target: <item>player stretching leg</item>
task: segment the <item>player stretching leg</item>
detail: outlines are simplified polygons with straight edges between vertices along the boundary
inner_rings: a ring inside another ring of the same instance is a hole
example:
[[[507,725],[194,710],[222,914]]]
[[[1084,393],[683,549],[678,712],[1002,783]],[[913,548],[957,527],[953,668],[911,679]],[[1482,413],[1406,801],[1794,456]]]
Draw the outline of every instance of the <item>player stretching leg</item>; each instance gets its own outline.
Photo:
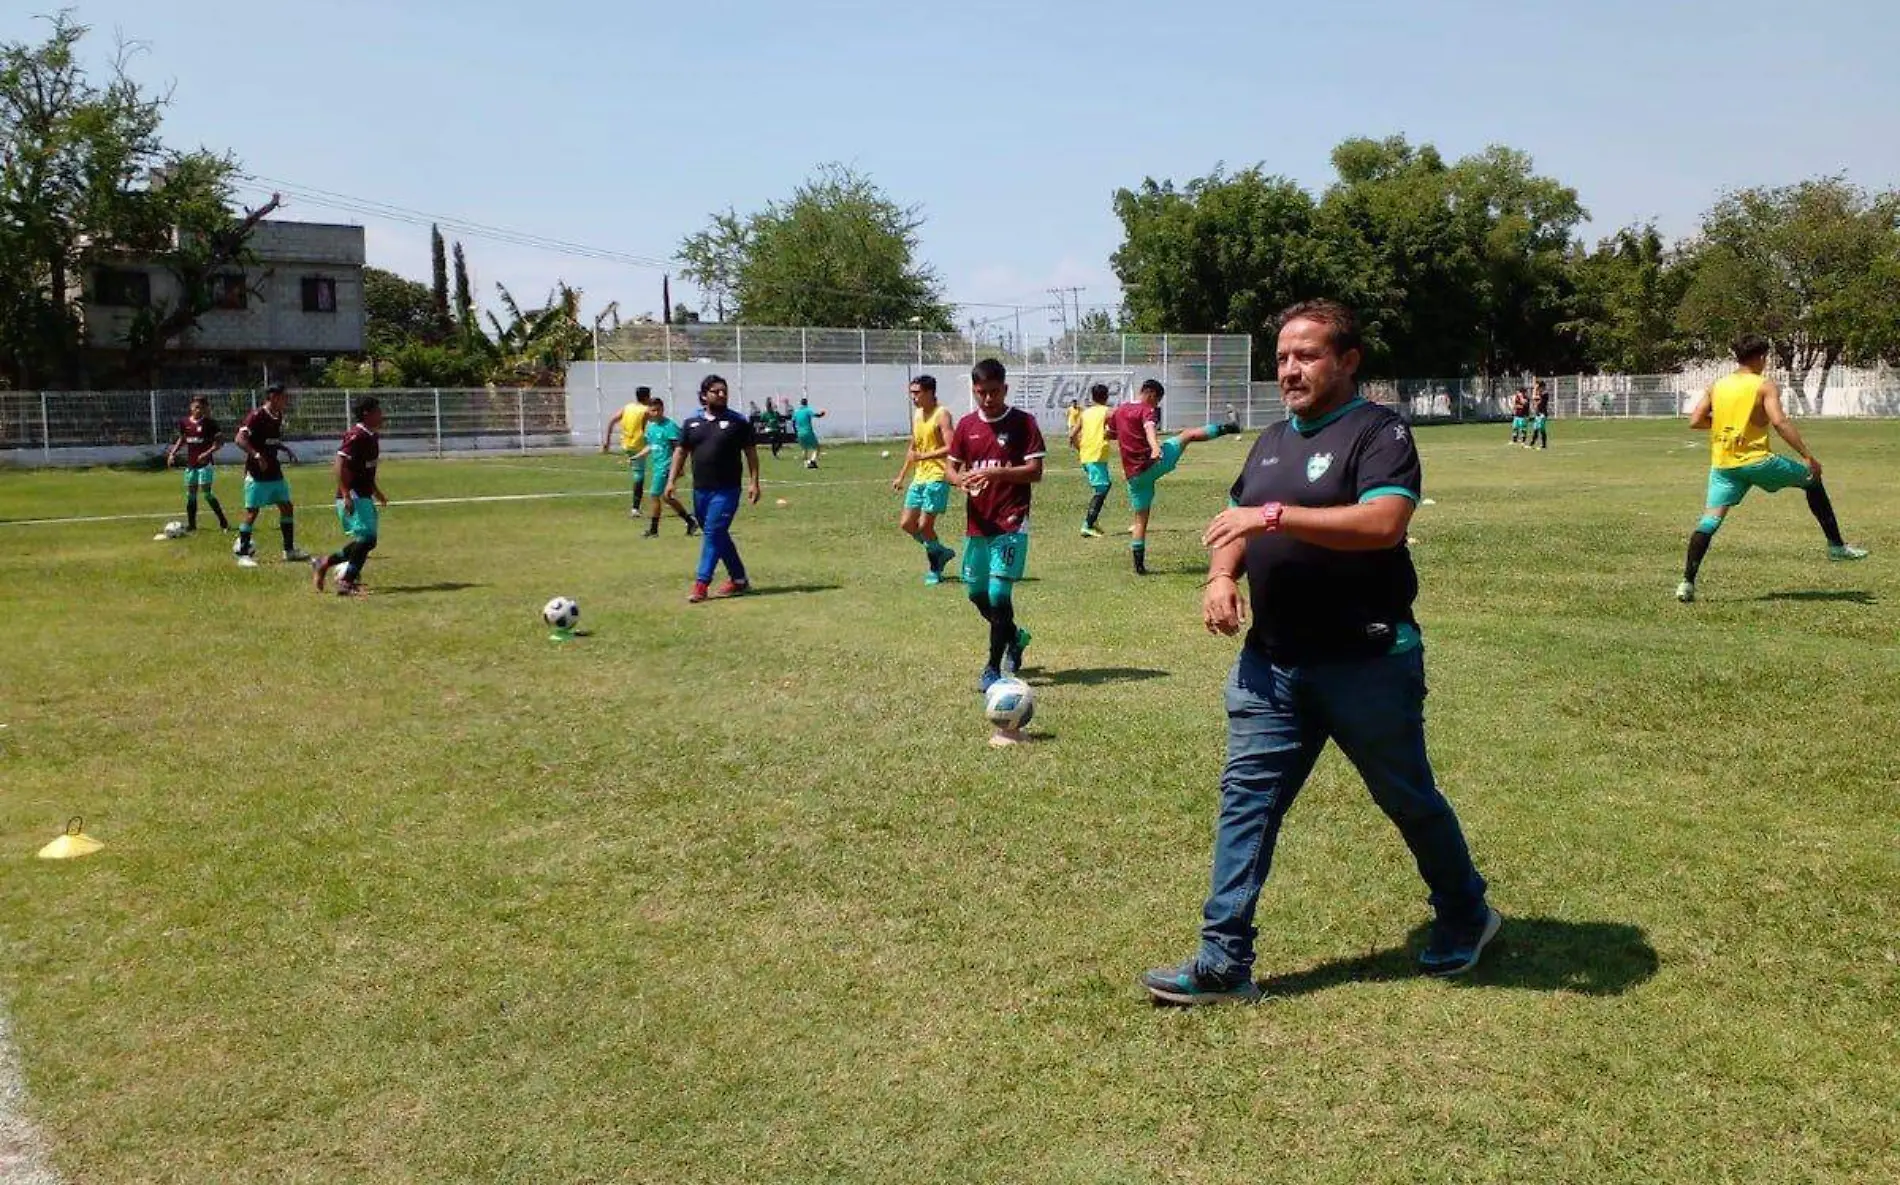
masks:
[[[954,429],[952,415],[938,404],[936,379],[929,375],[920,375],[909,384],[908,392],[914,408],[911,439],[903,467],[892,483],[892,490],[904,489],[907,473],[910,479],[899,527],[923,547],[928,565],[923,583],[934,586],[941,583],[943,570],[956,553],[941,542],[936,531],[936,519],[947,509],[949,484],[945,463]]]
[[[1769,355],[1769,344],[1758,335],[1746,334],[1732,345],[1739,369],[1705,391],[1690,413],[1690,427],[1711,432],[1711,466],[1704,514],[1690,538],[1683,579],[1675,591],[1679,602],[1693,602],[1699,568],[1726,516],[1753,487],[1771,493],[1790,487],[1804,488],[1809,509],[1825,534],[1830,560],[1858,560],[1867,557],[1867,550],[1845,543],[1822,479],[1822,468],[1783,408],[1777,385],[1764,375]],[[1803,458],[1801,462],[1773,453],[1767,434],[1770,426]]]
[[[603,454],[609,452],[615,427],[620,427],[622,448],[627,457],[631,496],[630,517],[637,518],[641,516],[643,492],[648,484],[646,452],[644,445],[644,431],[652,401],[649,387],[640,386],[635,389],[634,401],[627,404],[610,419],[605,429],[601,450]]]
[[[230,525],[219,501],[212,491],[215,455],[223,443],[219,424],[210,415],[208,398],[200,395],[191,397],[187,417],[178,422],[178,435],[166,454],[166,466],[172,465],[181,447],[186,453],[185,480],[187,531],[196,531],[199,490],[204,496],[219,523],[220,530],[229,530]]]
[[[1239,424],[1232,420],[1189,429],[1163,442],[1158,437],[1158,407],[1166,392],[1161,382],[1151,379],[1142,382],[1137,399],[1117,407],[1110,419],[1109,433],[1119,444],[1130,503],[1134,513],[1131,549],[1135,574],[1145,575],[1146,535],[1157,482],[1174,470],[1190,444],[1240,432]]]
[[[1076,448],[1085,478],[1091,489],[1091,499],[1080,534],[1086,538],[1099,538],[1102,534],[1098,526],[1098,519],[1112,485],[1109,467],[1109,420],[1111,413],[1108,407],[1109,390],[1106,385],[1097,383],[1090,388],[1090,406],[1080,411],[1071,427],[1070,442]]]
[[[948,453],[950,480],[966,493],[966,544],[961,574],[968,597],[989,626],[989,647],[978,689],[985,691],[1002,676],[1019,672],[1031,634],[1016,624],[1012,587],[1026,574],[1028,523],[1034,483],[1041,481],[1046,447],[1035,417],[1007,404],[1008,387],[1005,367],[996,359],[984,359],[972,369],[972,388],[977,408],[958,421]]]
[[[336,492],[336,513],[347,540],[336,553],[311,560],[315,588],[321,593],[328,572],[341,566],[336,588],[338,596],[363,596],[369,593],[362,583],[362,570],[379,539],[379,507],[388,505],[377,478],[380,445],[378,434],[384,419],[379,400],[369,396],[356,403],[355,422],[342,438],[333,467]]]
[[[697,534],[698,524],[677,498],[667,493],[667,482],[671,472],[673,454],[679,446],[682,434],[679,425],[666,417],[664,401],[656,397],[649,400],[644,434],[645,444],[640,454],[648,474],[646,488],[653,501],[648,527],[642,536],[647,538],[658,537],[663,506],[670,507],[686,523],[686,536]]]
[[[255,568],[257,564],[252,534],[259,511],[266,505],[275,505],[279,511],[284,560],[300,562],[311,558],[295,547],[294,510],[289,487],[282,470],[279,453],[297,462],[294,452],[282,443],[288,396],[283,384],[271,384],[267,389],[264,405],[247,414],[238,431],[235,442],[246,453],[246,475],[244,487],[245,516],[239,526],[239,536],[234,552],[240,567]]]

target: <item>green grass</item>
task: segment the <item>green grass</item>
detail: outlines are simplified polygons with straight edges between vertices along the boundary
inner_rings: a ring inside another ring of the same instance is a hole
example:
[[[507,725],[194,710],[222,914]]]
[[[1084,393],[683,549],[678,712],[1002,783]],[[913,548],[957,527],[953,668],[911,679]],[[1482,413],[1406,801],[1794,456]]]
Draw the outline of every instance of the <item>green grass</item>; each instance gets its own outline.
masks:
[[[1074,537],[1085,489],[1066,457],[1042,490],[1022,618],[1034,630],[1039,742],[991,751],[973,690],[983,632],[955,585],[926,589],[874,450],[839,449],[819,474],[769,461],[766,505],[742,512],[737,533],[763,596],[688,608],[692,541],[641,541],[611,496],[393,508],[363,603],[313,596],[302,569],[236,570],[220,538],[148,542],[176,506],[176,474],[0,473],[0,519],[150,513],[150,521],[0,528],[1,996],[15,1021],[33,1112],[73,1182],[730,1181],[1890,1182],[1900,1176],[1900,912],[1895,606],[1900,604],[1900,424],[1806,424],[1863,564],[1829,565],[1798,494],[1751,498],[1717,540],[1694,607],[1670,599],[1705,477],[1698,439],[1674,424],[1560,422],[1547,455],[1507,448],[1501,426],[1422,431],[1429,497],[1416,519],[1434,759],[1508,921],[1505,943],[1469,982],[1422,981],[1408,972],[1426,907],[1404,849],[1347,765],[1329,754],[1291,817],[1262,907],[1264,1006],[1187,1012],[1150,1009],[1133,977],[1193,949],[1224,738],[1218,688],[1235,648],[1200,628],[1198,537],[1245,445],[1198,445],[1162,492],[1149,581],[1130,576],[1124,542]],[[401,499],[620,489],[607,457],[387,462],[384,485]],[[535,614],[549,595],[577,596],[592,636],[556,647]],[[108,847],[76,863],[31,859],[73,813]],[[335,543],[334,519],[315,498],[302,513],[308,547]],[[324,488],[308,467],[290,475],[305,498]]]

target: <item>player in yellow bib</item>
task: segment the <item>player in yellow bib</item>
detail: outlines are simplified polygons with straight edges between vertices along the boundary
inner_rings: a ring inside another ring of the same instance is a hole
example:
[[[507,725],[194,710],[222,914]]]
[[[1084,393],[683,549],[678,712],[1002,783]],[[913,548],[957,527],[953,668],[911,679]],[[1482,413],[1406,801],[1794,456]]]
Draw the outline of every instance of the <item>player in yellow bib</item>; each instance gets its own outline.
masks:
[[[1090,388],[1090,406],[1072,418],[1069,428],[1069,439],[1075,448],[1086,479],[1091,488],[1092,496],[1080,534],[1088,539],[1102,536],[1097,521],[1112,485],[1109,466],[1110,446],[1108,427],[1111,411],[1108,406],[1109,388],[1104,384],[1097,383]]]
[[[948,508],[949,484],[945,462],[953,429],[952,415],[938,403],[936,379],[931,375],[919,375],[908,386],[913,409],[910,444],[902,467],[892,483],[892,490],[905,489],[906,475],[910,478],[899,527],[924,547],[928,566],[923,582],[928,585],[940,585],[944,568],[957,554],[939,541],[935,527],[936,519]]]
[[[1782,406],[1777,385],[1765,376],[1770,347],[1766,340],[1752,333],[1738,338],[1732,347],[1739,369],[1707,389],[1690,412],[1690,427],[1711,432],[1711,466],[1704,514],[1690,538],[1683,579],[1675,594],[1684,604],[1695,599],[1698,570],[1726,516],[1754,488],[1770,493],[1792,487],[1804,488],[1809,508],[1825,535],[1831,560],[1860,560],[1869,553],[1844,541],[1822,479],[1822,468]],[[1770,427],[1801,456],[1800,461],[1773,453],[1768,434]]]
[[[639,518],[646,484],[647,451],[645,433],[651,396],[650,387],[636,387],[634,401],[627,404],[610,419],[606,426],[601,448],[602,454],[610,452],[616,426],[620,429],[622,451],[627,455],[632,499],[630,517]]]

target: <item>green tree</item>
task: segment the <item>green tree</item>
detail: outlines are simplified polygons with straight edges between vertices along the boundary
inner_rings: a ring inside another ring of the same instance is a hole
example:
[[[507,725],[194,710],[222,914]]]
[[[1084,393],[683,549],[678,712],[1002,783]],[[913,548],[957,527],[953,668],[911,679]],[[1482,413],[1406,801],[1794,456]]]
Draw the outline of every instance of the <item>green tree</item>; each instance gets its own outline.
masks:
[[[435,331],[435,308],[429,286],[378,268],[368,267],[364,271],[364,293],[366,320],[366,343],[371,354],[387,354],[399,346],[414,341],[428,341]]]
[[[455,322],[464,334],[479,334],[480,330],[474,315],[474,307],[466,261],[461,242],[457,241],[453,246],[454,302]]]
[[[834,163],[823,166],[787,199],[744,217],[732,210],[714,216],[707,228],[686,238],[678,253],[685,274],[697,283],[724,320],[729,309],[734,321],[762,325],[953,329],[951,308],[943,302],[940,277],[916,258],[923,218],[918,207],[897,205],[866,176]]]
[[[1871,362],[1900,350],[1900,254],[1900,192],[1873,195],[1837,176],[1782,187],[1745,189],[1722,198],[1703,218],[1699,236],[1687,248],[1697,270],[1681,304],[1680,324],[1703,353],[1716,356],[1739,333],[1756,332],[1768,337],[1802,411],[1821,411],[1828,375],[1836,365]],[[1819,377],[1811,400],[1807,380],[1819,368]]]
[[[444,339],[449,335],[451,324],[449,293],[449,278],[446,245],[437,225],[432,224],[430,229],[431,241],[431,288],[436,334]]]
[[[1573,315],[1563,328],[1579,341],[1590,369],[1616,372],[1646,374],[1673,372],[1694,354],[1692,344],[1676,323],[1681,303],[1695,272],[1680,252],[1668,248],[1654,225],[1626,227],[1599,243],[1595,251],[1574,250],[1570,270],[1574,290]]]
[[[245,243],[256,222],[278,205],[276,199],[241,219],[229,204],[236,161],[207,151],[179,152],[166,148],[159,135],[166,99],[146,94],[127,72],[127,51],[117,54],[102,82],[87,76],[76,51],[89,30],[62,11],[42,44],[0,43],[0,261],[0,379],[18,385],[80,382],[84,343],[83,294],[90,285],[89,264],[119,258],[164,268],[174,279],[180,295],[145,307],[132,323],[124,366],[129,375],[147,377],[160,352],[211,307],[212,275],[246,258]]]

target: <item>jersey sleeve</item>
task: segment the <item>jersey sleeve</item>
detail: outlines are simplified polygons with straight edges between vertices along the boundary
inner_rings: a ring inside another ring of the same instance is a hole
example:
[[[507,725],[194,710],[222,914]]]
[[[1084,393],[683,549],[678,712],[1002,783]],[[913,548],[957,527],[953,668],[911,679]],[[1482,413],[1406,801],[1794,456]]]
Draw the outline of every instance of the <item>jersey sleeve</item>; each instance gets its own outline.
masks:
[[[949,451],[947,455],[949,459],[961,464],[968,461],[967,444],[961,421],[953,425],[948,444]]]
[[[1411,430],[1402,420],[1393,415],[1369,431],[1361,440],[1356,469],[1357,501],[1362,503],[1381,496],[1400,495],[1418,503],[1422,490],[1422,470]]]
[[[1245,500],[1245,488],[1248,475],[1255,471],[1257,465],[1263,458],[1269,448],[1274,447],[1269,444],[1270,431],[1263,431],[1255,440],[1239,473],[1230,486],[1228,497],[1230,507],[1238,507],[1251,504],[1256,505],[1264,504],[1258,499],[1251,503]]]
[[[1027,424],[1027,435],[1023,455],[1025,461],[1046,456],[1047,450],[1045,441],[1038,422],[1032,414],[1024,413]]]

